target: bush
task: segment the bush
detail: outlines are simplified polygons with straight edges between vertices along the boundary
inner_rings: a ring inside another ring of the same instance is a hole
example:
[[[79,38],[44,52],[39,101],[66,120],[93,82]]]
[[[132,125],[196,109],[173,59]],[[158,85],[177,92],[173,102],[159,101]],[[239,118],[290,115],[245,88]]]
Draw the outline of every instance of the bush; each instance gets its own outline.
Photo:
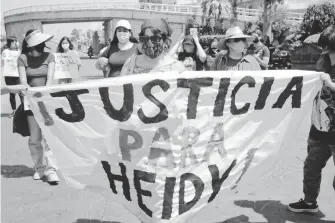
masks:
[[[300,27],[301,31],[305,34],[306,37],[315,34],[320,33],[325,29],[331,25],[335,25],[335,4],[331,4],[330,2],[318,5],[312,5],[308,7],[303,19],[303,21]]]

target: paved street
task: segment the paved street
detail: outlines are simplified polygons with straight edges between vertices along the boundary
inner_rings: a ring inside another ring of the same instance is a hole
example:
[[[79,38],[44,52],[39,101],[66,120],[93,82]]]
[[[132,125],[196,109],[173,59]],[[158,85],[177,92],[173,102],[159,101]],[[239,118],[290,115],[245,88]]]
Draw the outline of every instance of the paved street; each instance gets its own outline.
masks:
[[[12,134],[12,120],[7,117],[10,110],[8,95],[2,95],[1,100],[1,202],[2,223],[110,223],[114,222],[135,223],[140,222],[124,208],[105,197],[90,192],[76,190],[69,187],[62,178],[59,186],[51,186],[45,182],[32,180],[33,170],[27,142],[28,138],[24,138],[17,134]],[[280,154],[273,167],[268,173],[257,180],[242,182],[236,193],[236,197],[233,201],[225,199],[224,195],[220,195],[194,218],[189,222],[200,223],[257,223],[261,222],[280,223],[292,222],[303,223],[335,223],[335,193],[332,187],[332,181],[335,170],[333,161],[329,160],[328,164],[324,171],[319,204],[321,211],[315,215],[305,214],[295,214],[287,211],[286,204],[293,201],[297,201],[302,195],[302,173],[303,161],[306,155],[306,150],[303,146],[298,148],[288,148]],[[82,60],[81,76],[101,76],[101,72],[95,70],[94,65],[95,60]]]

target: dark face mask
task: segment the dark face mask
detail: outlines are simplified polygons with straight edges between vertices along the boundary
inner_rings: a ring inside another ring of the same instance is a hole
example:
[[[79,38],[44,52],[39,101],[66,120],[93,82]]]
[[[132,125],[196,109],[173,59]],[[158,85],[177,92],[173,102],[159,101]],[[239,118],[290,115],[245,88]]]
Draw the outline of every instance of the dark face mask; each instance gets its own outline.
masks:
[[[142,43],[142,48],[145,55],[152,59],[154,59],[161,55],[163,52],[164,51],[164,47],[163,43],[159,42],[152,43],[151,41],[146,41],[148,42]]]
[[[253,41],[254,43],[258,43],[260,41],[258,37],[256,37]]]
[[[44,44],[46,43],[42,43],[34,47],[36,51],[40,53],[44,52],[44,49],[46,45]]]

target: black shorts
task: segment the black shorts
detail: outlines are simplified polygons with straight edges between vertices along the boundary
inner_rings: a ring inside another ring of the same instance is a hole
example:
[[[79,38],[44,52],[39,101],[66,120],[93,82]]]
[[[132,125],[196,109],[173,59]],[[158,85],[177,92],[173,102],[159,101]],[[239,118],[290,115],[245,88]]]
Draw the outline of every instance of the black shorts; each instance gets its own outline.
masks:
[[[5,81],[6,85],[18,85],[19,83],[19,77],[13,77],[5,76],[4,79],[5,77]]]

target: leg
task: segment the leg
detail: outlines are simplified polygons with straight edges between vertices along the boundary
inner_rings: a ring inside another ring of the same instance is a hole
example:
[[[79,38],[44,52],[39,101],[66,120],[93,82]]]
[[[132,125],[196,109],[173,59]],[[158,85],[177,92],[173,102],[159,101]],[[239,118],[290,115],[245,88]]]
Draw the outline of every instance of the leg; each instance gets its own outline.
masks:
[[[27,119],[30,132],[30,135],[28,143],[32,159],[34,163],[34,168],[37,173],[42,177],[44,175],[44,171],[45,167],[43,163],[44,151],[41,143],[42,139],[42,135],[41,130],[34,116],[28,116]]]
[[[18,83],[18,78],[16,77],[5,77],[6,86],[7,85],[17,85]],[[9,94],[9,98],[12,110],[15,111],[16,109],[16,105],[15,94],[11,93]]]
[[[59,183],[59,179],[58,176],[56,172],[56,161],[53,156],[52,152],[44,137],[43,138],[43,145],[45,149],[45,154],[46,166],[44,174],[47,178],[47,181],[52,185],[56,185]]]
[[[335,145],[331,145],[331,150],[334,163],[335,166]],[[335,175],[334,173],[333,185],[334,191],[335,189]]]
[[[308,154],[304,164],[304,172],[303,187],[303,191],[305,195],[305,201],[309,203],[315,203],[319,194],[321,181],[321,176],[322,170],[331,156],[331,153],[329,145],[313,139],[309,138],[308,141]]]

